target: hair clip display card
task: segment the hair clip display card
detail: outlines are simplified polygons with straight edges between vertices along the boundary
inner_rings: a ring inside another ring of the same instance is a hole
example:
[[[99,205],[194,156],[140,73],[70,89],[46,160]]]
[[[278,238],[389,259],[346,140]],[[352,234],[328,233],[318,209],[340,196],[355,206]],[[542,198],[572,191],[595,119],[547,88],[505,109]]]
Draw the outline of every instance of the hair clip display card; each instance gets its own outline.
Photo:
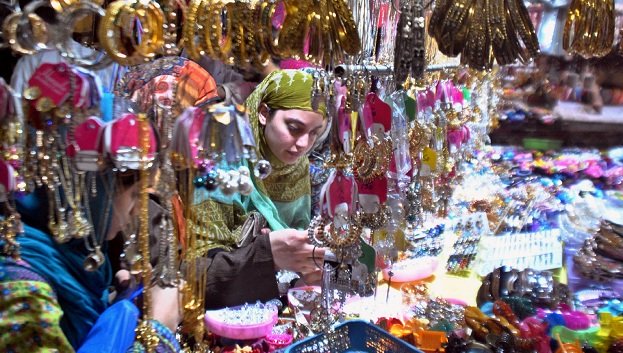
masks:
[[[514,233],[498,236],[482,237],[478,254],[476,269],[478,273],[483,276],[499,267],[506,266],[516,269],[521,270],[528,268],[540,271],[554,269],[562,267],[563,248],[560,240],[561,234],[560,229],[549,230],[531,233]]]

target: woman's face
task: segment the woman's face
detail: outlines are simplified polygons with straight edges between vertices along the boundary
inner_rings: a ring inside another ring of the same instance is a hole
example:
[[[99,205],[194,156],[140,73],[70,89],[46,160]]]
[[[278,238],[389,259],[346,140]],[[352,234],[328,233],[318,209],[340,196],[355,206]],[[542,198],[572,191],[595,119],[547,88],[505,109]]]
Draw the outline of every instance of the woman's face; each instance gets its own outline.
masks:
[[[287,110],[276,110],[271,115],[265,106],[260,112],[260,123],[265,126],[264,133],[265,139],[272,153],[282,162],[289,165],[294,164],[312,148],[317,138],[324,130],[325,124],[325,120],[321,114],[314,112],[295,109]]]

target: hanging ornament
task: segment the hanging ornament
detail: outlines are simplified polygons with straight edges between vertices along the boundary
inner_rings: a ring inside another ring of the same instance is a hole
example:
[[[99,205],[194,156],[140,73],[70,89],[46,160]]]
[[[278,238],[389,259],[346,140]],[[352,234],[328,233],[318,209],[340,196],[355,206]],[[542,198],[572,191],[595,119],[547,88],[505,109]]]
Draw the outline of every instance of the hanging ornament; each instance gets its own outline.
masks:
[[[265,179],[266,178],[270,175],[272,171],[272,167],[268,161],[264,160],[260,160],[255,164],[254,169],[254,174],[257,178],[261,179]]]

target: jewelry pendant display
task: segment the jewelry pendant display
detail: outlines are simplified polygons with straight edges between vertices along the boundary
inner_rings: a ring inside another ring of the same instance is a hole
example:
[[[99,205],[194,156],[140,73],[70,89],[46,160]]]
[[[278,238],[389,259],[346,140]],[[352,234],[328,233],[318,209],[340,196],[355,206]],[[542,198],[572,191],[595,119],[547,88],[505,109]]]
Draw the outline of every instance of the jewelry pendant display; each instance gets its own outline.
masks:
[[[366,227],[374,231],[380,229],[386,225],[391,217],[391,209],[385,204],[378,206],[378,211],[375,213],[369,213],[361,212],[360,216],[361,224]]]
[[[93,230],[93,228],[89,221],[81,214],[81,212],[74,211],[69,213],[68,218],[69,219],[68,226],[68,230],[71,235],[76,239],[82,239],[90,234]]]
[[[14,210],[9,201],[10,195],[16,188],[16,180],[13,167],[0,158],[0,235],[0,242],[3,246],[0,250],[0,255],[5,256],[9,256],[17,260],[20,258],[19,249],[19,244],[16,239],[19,234],[23,232],[20,214]]]
[[[410,183],[405,196],[407,203],[407,211],[406,220],[408,224],[409,229],[419,228],[423,225],[424,219],[423,215],[422,196],[421,184],[419,180],[419,176],[416,176],[414,181],[411,184]]]
[[[124,242],[123,251],[120,257],[121,260],[126,262],[130,267],[131,269],[135,268],[137,264],[139,264],[142,258],[141,254],[139,253],[138,244],[138,238],[135,232],[132,232],[128,237],[128,239]]]
[[[356,178],[366,183],[370,183],[374,179],[384,176],[388,170],[392,155],[392,142],[389,137],[381,139],[373,135],[369,140],[362,137],[358,139],[353,152],[353,165],[356,166],[355,171]]]
[[[63,220],[59,221],[61,222],[51,221],[48,223],[48,227],[54,239],[57,243],[62,244],[67,242],[73,238],[69,234],[69,227],[68,223]]]

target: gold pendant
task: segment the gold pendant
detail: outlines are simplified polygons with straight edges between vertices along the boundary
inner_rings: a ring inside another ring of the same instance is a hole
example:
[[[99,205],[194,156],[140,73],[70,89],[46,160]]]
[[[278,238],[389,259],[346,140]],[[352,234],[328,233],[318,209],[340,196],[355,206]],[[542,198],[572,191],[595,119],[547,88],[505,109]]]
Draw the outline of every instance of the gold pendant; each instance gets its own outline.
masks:
[[[23,98],[30,101],[38,99],[41,95],[41,91],[39,87],[35,86],[28,88],[24,90],[23,94]]]
[[[54,103],[50,98],[46,97],[41,97],[43,98],[38,99],[35,107],[38,112],[46,113],[50,111],[56,107]]]

